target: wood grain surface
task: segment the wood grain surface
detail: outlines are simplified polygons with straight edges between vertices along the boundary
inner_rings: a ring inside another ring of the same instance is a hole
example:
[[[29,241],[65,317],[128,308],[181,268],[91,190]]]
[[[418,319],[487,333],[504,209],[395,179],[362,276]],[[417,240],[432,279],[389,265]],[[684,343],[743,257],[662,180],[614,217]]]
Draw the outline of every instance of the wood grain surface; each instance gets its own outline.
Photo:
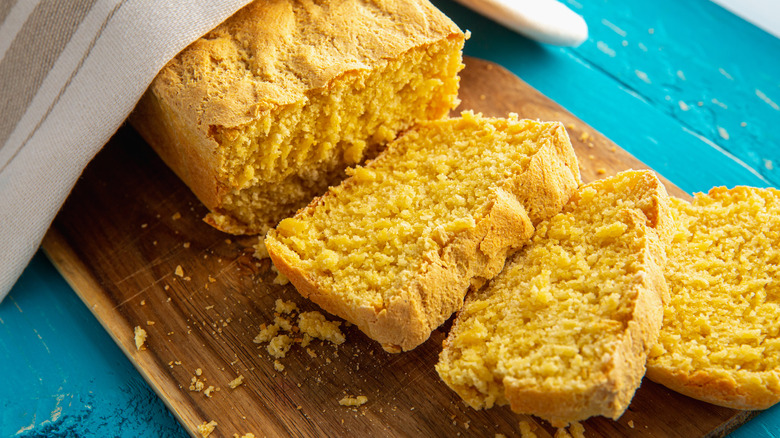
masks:
[[[313,354],[295,346],[280,362],[285,369],[278,372],[265,348],[251,342],[263,324],[273,322],[276,298],[295,301],[302,310],[319,310],[298,295],[291,285],[274,285],[270,261],[254,259],[252,246],[258,238],[228,236],[200,221],[207,211],[129,126],[121,129],[86,170],[43,243],[48,256],[147,381],[193,437],[199,424],[213,420],[219,424],[211,437],[240,435],[250,432],[257,436],[472,436],[519,435],[518,420],[531,421],[540,437],[552,437],[556,431],[544,421],[515,414],[505,407],[478,412],[467,407],[439,379],[434,368],[448,324],[435,331],[426,343],[409,353],[388,354],[354,327],[343,328],[348,341],[337,348],[317,341],[310,346]],[[500,66],[471,58],[462,74],[461,107],[501,117],[512,111],[524,117],[561,121],[566,125],[580,160],[583,179],[588,181],[644,165]],[[753,415],[693,400],[645,380],[627,411],[618,422],[598,417],[585,421],[586,436],[665,436],[676,437],[723,436]],[[215,387],[211,397],[188,389],[197,369],[203,372],[198,378]],[[339,400],[346,396],[366,395],[369,402],[358,408],[339,406]],[[140,325],[148,334],[145,348],[137,351],[132,328]],[[245,382],[234,390],[227,384],[241,374]],[[670,193],[687,196],[669,184]],[[179,265],[184,275],[175,275]]]

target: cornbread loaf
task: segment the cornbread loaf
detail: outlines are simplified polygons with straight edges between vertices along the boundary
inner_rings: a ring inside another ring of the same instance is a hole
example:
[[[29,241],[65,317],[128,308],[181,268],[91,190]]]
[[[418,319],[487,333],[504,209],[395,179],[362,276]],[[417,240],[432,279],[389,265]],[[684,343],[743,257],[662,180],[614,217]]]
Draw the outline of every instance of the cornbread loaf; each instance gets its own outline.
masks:
[[[424,122],[403,135],[368,165],[350,171],[351,177],[269,231],[264,244],[277,269],[292,282],[299,292],[327,310],[357,325],[362,331],[392,352],[412,349],[429,338],[430,333],[460,307],[469,285],[478,285],[497,274],[502,269],[506,256],[524,244],[533,233],[533,225],[559,212],[580,182],[578,163],[563,125],[518,119],[515,114],[508,119],[488,118],[464,112],[461,118]]]
[[[256,0],[180,53],[163,68],[144,95],[131,118],[136,129],[210,210],[206,221],[221,230],[237,234],[263,233],[344,177],[344,168],[359,162],[418,121],[442,118],[456,105],[464,33],[426,0]]]
[[[560,213],[538,225],[532,241],[507,262],[503,271],[479,291],[470,293],[447,338],[436,369],[443,380],[476,410],[507,404],[516,412],[536,415],[559,427],[596,415],[618,418],[628,406],[644,375],[647,352],[656,339],[662,322],[662,301],[668,292],[663,277],[664,243],[670,236],[671,221],[666,190],[651,171],[627,171],[610,178],[582,186]]]
[[[697,194],[692,203],[674,198],[671,205],[678,225],[668,252],[669,261],[666,276],[671,295],[658,343],[651,351],[648,363],[649,378],[683,394],[718,405],[739,409],[766,409],[780,400],[780,190],[739,187],[729,190],[721,187],[712,189],[708,195]]]

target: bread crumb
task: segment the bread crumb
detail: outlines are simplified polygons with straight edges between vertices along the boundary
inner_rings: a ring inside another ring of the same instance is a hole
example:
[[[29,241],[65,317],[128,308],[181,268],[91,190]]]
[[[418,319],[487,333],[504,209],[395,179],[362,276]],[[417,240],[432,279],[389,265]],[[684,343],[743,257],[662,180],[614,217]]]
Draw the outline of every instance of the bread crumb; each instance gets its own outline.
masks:
[[[302,339],[301,342],[301,347],[303,348],[307,347],[310,343],[312,339],[312,338],[310,335],[306,334],[304,334]]]
[[[584,435],[585,430],[584,426],[579,422],[573,422],[569,427],[569,432],[573,438],[585,438],[585,433]]]
[[[148,336],[146,331],[139,326],[134,327],[134,338],[137,350],[145,349],[144,345],[146,340]]]
[[[354,407],[361,406],[368,401],[368,397],[360,395],[356,397],[346,396],[342,398],[338,403],[342,406],[347,406]]]
[[[140,304],[141,306],[145,306],[146,303],[145,300],[141,300]]]
[[[253,247],[255,251],[254,253],[254,257],[260,260],[266,259],[271,257],[270,256],[265,245],[264,238],[261,237],[258,241]]]
[[[316,338],[329,341],[337,345],[341,344],[346,340],[339,328],[340,322],[327,321],[323,315],[315,310],[311,312],[300,313],[298,325],[302,332]]]
[[[208,437],[215,429],[218,425],[217,422],[212,420],[213,421],[211,421],[207,423],[205,422],[197,427],[197,430],[200,435],[204,438]]]
[[[279,330],[279,326],[275,325],[270,325],[265,327],[261,327],[261,330],[256,336],[253,340],[253,342],[258,344],[268,342],[276,336]]]
[[[604,168],[597,168],[596,172],[600,175],[606,174],[606,169]]]
[[[191,243],[189,242],[184,242],[182,246],[186,249],[190,248]]]
[[[617,151],[617,147],[615,146],[613,146],[610,150],[611,152],[615,152]]]
[[[181,212],[177,212],[173,214],[171,218],[172,218],[174,221],[179,219],[183,216],[179,213]]]
[[[146,323],[147,326],[151,326],[155,324],[155,322],[150,320],[147,320]]]
[[[211,283],[215,283],[217,280],[209,275],[208,277],[208,281]]]
[[[289,283],[289,279],[276,269],[276,267],[272,265],[271,270],[277,274],[273,281],[273,284],[281,285],[285,285]]]
[[[500,433],[496,433],[494,438],[507,438],[506,435]]]
[[[275,370],[279,371],[280,372],[284,371],[285,367],[278,359],[274,361],[273,365]]]
[[[558,428],[555,433],[554,438],[572,438],[565,428]]]
[[[313,358],[317,358],[319,356],[314,351],[309,348],[306,349],[306,350],[309,356]]]
[[[231,389],[234,389],[241,385],[243,383],[244,377],[243,375],[239,375],[236,379],[233,380],[228,384]]]
[[[267,347],[267,350],[269,354],[276,358],[283,358],[289,350],[292,344],[292,340],[289,336],[285,335],[278,335],[271,339]]]
[[[145,223],[141,225],[142,230],[143,229],[147,228],[148,224],[146,223]]]
[[[182,265],[177,265],[177,266],[175,269],[174,274],[179,277],[184,277],[184,272],[182,267],[180,266]]]
[[[210,306],[207,306],[203,309],[207,310],[210,310],[214,308],[214,305],[208,305]]]
[[[195,371],[196,376],[201,376],[202,374],[202,370],[201,368],[197,368]]]
[[[208,388],[203,391],[203,393],[205,396],[210,398],[211,397],[211,393],[215,390],[214,386],[210,385]]]
[[[519,427],[521,435],[521,438],[539,438],[533,431],[535,429],[535,425],[533,425],[527,421],[519,421]]]
[[[189,388],[190,391],[198,392],[202,391],[205,385],[204,382],[199,379],[195,376],[193,376],[191,380],[191,382]]]
[[[284,301],[278,298],[275,302],[275,312],[282,314],[289,314],[293,312],[298,310],[297,306],[294,302],[290,301]]]
[[[281,329],[287,332],[291,332],[293,328],[292,323],[287,319],[280,316],[275,316],[274,319],[274,325],[278,326]]]
[[[628,424],[629,427],[633,429],[635,426],[633,420],[629,420],[627,424]]]
[[[233,436],[233,438],[255,438],[255,435],[251,433],[248,433],[244,435],[239,436],[238,434],[234,433]]]
[[[589,140],[590,138],[590,134],[587,132],[582,132],[582,133],[580,137],[580,141],[585,142]]]
[[[165,292],[166,291],[170,289],[170,286],[169,285],[165,285],[164,288]]]

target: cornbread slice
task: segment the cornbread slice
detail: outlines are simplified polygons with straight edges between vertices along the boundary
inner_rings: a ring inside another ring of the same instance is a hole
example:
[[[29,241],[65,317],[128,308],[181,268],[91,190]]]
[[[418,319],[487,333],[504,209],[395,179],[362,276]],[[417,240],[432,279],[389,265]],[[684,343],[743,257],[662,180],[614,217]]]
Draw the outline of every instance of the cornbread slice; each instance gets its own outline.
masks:
[[[469,285],[478,285],[500,272],[506,257],[530,239],[534,224],[557,213],[580,183],[578,165],[566,131],[560,123],[545,123],[527,120],[487,118],[463,112],[462,118],[425,122],[404,134],[374,161],[351,171],[351,177],[269,232],[264,242],[276,268],[294,284],[298,291],[328,311],[356,324],[362,331],[392,352],[412,349],[427,339],[431,332],[460,307]]]
[[[510,259],[501,273],[483,288],[469,295],[446,340],[436,368],[441,378],[473,408],[480,409],[509,403],[515,412],[537,415],[558,427],[596,415],[618,418],[628,406],[644,375],[647,352],[656,339],[662,322],[662,300],[668,294],[662,272],[665,257],[663,243],[670,235],[671,222],[666,191],[653,172],[647,171],[629,171],[581,187],[559,214],[537,226],[532,242]]]
[[[159,73],[138,105],[131,119],[136,129],[211,211],[205,220],[222,231],[238,234],[262,233],[345,177],[344,168],[358,163],[418,121],[442,118],[456,105],[464,33],[426,0],[336,0],[324,2],[309,0],[257,0],[181,52]]]
[[[648,362],[648,378],[683,394],[718,405],[739,409],[765,409],[780,401],[780,190],[739,187],[730,190],[720,187],[711,189],[708,195],[697,194],[692,203],[677,199],[671,200],[678,226],[668,252],[669,263],[665,272],[671,295],[658,343],[652,350]]]

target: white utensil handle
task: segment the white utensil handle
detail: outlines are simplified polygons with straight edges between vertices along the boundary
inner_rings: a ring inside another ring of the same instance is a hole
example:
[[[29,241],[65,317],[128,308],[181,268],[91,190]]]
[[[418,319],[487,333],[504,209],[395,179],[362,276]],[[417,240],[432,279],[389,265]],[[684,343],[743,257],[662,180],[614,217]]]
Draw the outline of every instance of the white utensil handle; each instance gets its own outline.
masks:
[[[588,35],[587,24],[583,18],[561,3],[554,0],[455,0],[460,3],[501,24],[523,35],[540,42],[562,46],[577,46],[586,40]]]

